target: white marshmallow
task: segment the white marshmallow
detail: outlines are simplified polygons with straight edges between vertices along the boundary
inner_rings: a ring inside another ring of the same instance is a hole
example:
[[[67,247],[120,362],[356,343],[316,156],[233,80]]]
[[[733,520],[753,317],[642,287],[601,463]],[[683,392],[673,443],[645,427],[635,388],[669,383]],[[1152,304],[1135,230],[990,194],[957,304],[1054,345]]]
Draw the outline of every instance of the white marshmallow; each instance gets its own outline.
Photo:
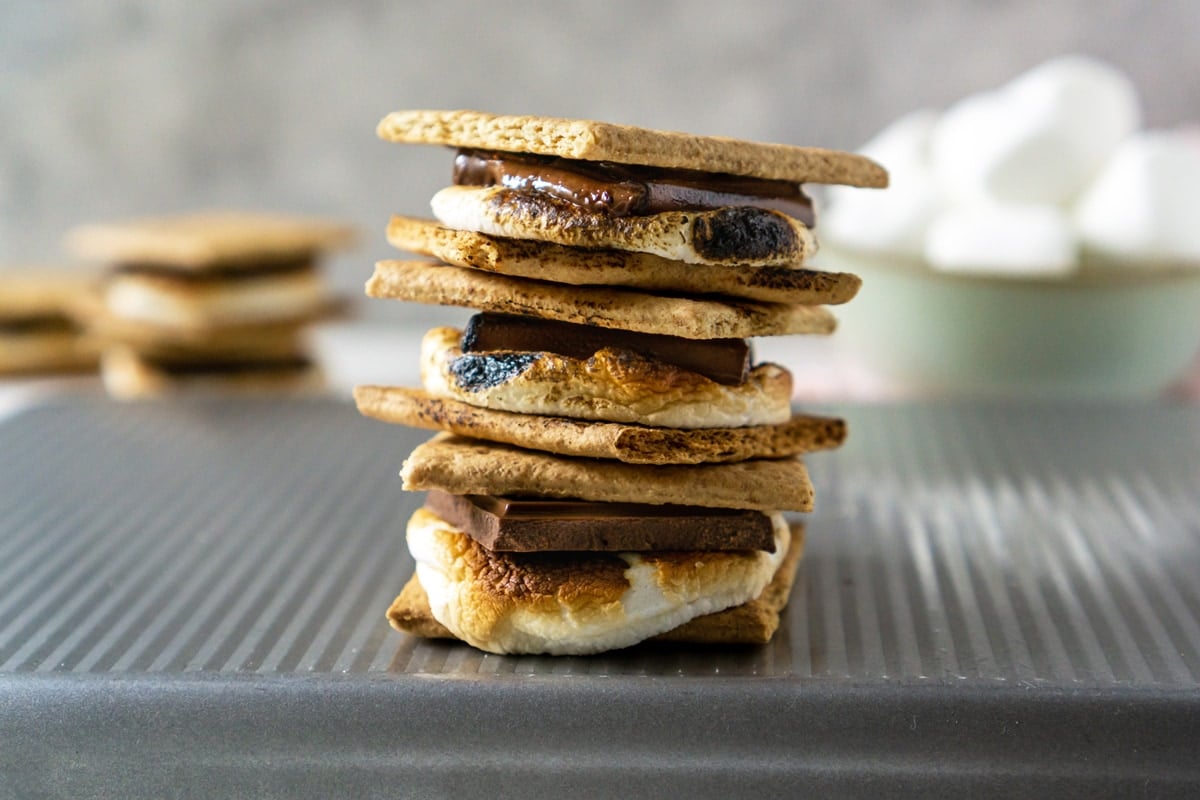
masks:
[[[860,251],[919,257],[922,253],[925,230],[940,206],[940,196],[928,163],[929,137],[937,119],[936,111],[917,111],[902,117],[879,133],[858,151],[884,165],[889,172],[889,188],[880,192],[844,187],[831,187],[828,192],[829,208],[821,212],[819,232],[823,240]]]
[[[1155,261],[1186,262],[1200,266],[1200,147],[1182,135],[1159,132],[1141,134],[1131,138],[1122,145],[1092,185],[1085,192],[1075,210],[1075,222],[1084,248],[1106,256],[1142,263]]]
[[[889,188],[883,191],[840,188],[829,193],[831,206],[820,214],[818,230],[822,242],[863,252],[918,257],[922,255],[926,230],[940,207],[940,197],[931,172],[910,170],[890,173]]]
[[[1019,106],[1054,116],[1056,125],[1067,140],[1076,148],[1089,176],[1094,176],[1120,143],[1138,129],[1141,117],[1137,90],[1130,78],[1112,66],[1086,56],[1068,55],[1051,60],[1027,72],[1013,81],[1008,90]]]
[[[923,170],[929,168],[929,154],[930,138],[939,117],[938,112],[926,109],[912,112],[901,117],[886,127],[860,148],[858,152],[882,164],[889,172],[904,171],[914,168]]]
[[[1025,74],[997,91],[969,96],[946,111],[933,131],[930,150],[935,172],[951,194],[960,200],[1021,204],[1063,204],[1075,198],[1118,142],[1136,128],[1139,118],[1136,94],[1129,80],[1113,68],[1085,57],[1075,56],[1053,60]]]
[[[984,170],[997,157],[991,152],[998,149],[998,133],[1007,123],[1003,98],[996,91],[968,96],[951,105],[940,117],[930,136],[930,162],[935,175],[952,200],[978,202],[985,194],[982,188]]]
[[[1070,274],[1077,266],[1077,246],[1069,219],[1057,207],[1042,205],[979,205],[952,209],[939,216],[931,225],[925,242],[925,259],[933,268],[948,272],[1015,276],[1048,277]]]

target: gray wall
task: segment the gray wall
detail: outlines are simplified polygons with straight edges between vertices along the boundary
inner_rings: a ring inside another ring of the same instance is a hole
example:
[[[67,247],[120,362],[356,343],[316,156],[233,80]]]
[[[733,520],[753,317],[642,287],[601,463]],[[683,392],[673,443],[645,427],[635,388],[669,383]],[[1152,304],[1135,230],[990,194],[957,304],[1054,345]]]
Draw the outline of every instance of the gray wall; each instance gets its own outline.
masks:
[[[381,234],[389,212],[426,213],[428,198],[449,175],[449,156],[435,149],[388,145],[374,139],[374,124],[387,111],[404,107],[466,107],[501,112],[582,116],[643,125],[784,142],[853,148],[893,117],[913,107],[946,104],[966,92],[993,85],[1053,54],[1076,50],[1106,58],[1127,70],[1143,89],[1147,122],[1162,127],[1200,118],[1200,3],[1194,2],[859,2],[535,2],[440,3],[195,0],[163,1],[12,0],[0,5],[0,263],[61,259],[60,233],[80,221],[212,206],[291,210],[335,215],[363,226],[363,246],[332,265],[336,284],[356,293],[373,260],[390,254]],[[372,314],[428,314],[372,305]]]

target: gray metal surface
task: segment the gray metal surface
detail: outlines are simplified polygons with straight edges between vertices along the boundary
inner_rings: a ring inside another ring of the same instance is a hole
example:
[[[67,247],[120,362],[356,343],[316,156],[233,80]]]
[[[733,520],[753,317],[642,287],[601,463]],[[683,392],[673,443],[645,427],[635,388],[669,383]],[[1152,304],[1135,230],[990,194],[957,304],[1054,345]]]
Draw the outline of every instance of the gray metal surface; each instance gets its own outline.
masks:
[[[1194,795],[1200,788],[1200,409],[1162,406],[936,406],[845,409],[853,435],[844,451],[810,457],[818,505],[791,607],[772,645],[736,650],[647,646],[593,658],[496,657],[460,645],[415,640],[390,631],[381,615],[412,569],[402,541],[403,522],[419,500],[401,493],[396,473],[407,452],[428,434],[360,419],[348,405],[333,402],[223,401],[135,405],[90,401],[31,411],[0,426],[0,798],[114,796],[478,796],[507,785],[526,797],[559,796],[570,786],[586,787],[586,796],[791,794],[804,789],[830,796],[948,796],[1051,792],[1056,796]]]

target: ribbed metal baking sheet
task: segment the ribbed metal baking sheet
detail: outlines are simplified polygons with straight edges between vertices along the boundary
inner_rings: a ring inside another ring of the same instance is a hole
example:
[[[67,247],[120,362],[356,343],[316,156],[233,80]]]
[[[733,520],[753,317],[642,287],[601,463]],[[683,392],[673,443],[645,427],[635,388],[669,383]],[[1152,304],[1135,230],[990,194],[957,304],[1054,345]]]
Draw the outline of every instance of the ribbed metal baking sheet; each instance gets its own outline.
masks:
[[[930,405],[845,409],[852,442],[842,451],[809,457],[818,500],[791,608],[771,646],[731,650],[649,646],[592,658],[497,657],[455,644],[417,641],[389,630],[381,614],[411,572],[401,530],[418,499],[400,492],[397,471],[407,452],[429,434],[361,419],[345,402],[258,400],[130,404],[82,401],[33,410],[0,425],[0,797],[245,795],[291,797],[353,795],[476,796],[514,785],[528,798],[585,788],[585,796],[790,794],[930,796],[1051,792],[1057,796],[1190,795],[1200,785],[1200,409],[1165,405]]]

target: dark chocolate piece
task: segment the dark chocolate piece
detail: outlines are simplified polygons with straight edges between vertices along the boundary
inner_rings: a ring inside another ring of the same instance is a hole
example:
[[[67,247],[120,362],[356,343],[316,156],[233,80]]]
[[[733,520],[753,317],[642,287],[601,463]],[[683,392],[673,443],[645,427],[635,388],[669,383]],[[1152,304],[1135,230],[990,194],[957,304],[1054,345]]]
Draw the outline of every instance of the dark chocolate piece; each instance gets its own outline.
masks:
[[[512,552],[577,551],[631,552],[660,551],[705,551],[774,550],[774,527],[769,516],[759,511],[681,506],[496,497],[481,495],[457,495],[435,490],[429,492],[424,505],[490,550]]]
[[[665,335],[641,333],[552,320],[492,313],[479,313],[470,318],[460,344],[465,353],[483,353],[501,351],[548,352],[579,359],[586,359],[605,347],[635,352],[646,358],[674,365],[727,385],[738,385],[746,381],[750,368],[751,355],[749,344],[742,339],[695,340]]]
[[[291,358],[257,359],[215,359],[210,361],[196,360],[146,359],[154,368],[173,377],[183,377],[207,375],[234,376],[248,374],[297,372],[312,368],[312,361],[301,356]]]
[[[249,262],[235,262],[219,263],[203,269],[180,268],[172,265],[146,262],[122,263],[113,267],[113,273],[120,275],[142,275],[167,278],[194,284],[247,280],[282,275],[303,273],[317,268],[315,262],[309,254],[299,257]]]
[[[40,314],[21,317],[0,318],[0,333],[13,334],[64,333],[77,330],[75,323],[66,316],[59,314]]]
[[[815,225],[815,213],[811,201],[797,183],[702,171],[574,160],[550,156],[459,150],[455,162],[453,181],[456,185],[491,186],[499,185],[517,191],[546,193],[580,206],[616,217],[646,215],[676,210],[710,210],[727,207],[754,207],[779,211],[800,221],[810,228]]]

